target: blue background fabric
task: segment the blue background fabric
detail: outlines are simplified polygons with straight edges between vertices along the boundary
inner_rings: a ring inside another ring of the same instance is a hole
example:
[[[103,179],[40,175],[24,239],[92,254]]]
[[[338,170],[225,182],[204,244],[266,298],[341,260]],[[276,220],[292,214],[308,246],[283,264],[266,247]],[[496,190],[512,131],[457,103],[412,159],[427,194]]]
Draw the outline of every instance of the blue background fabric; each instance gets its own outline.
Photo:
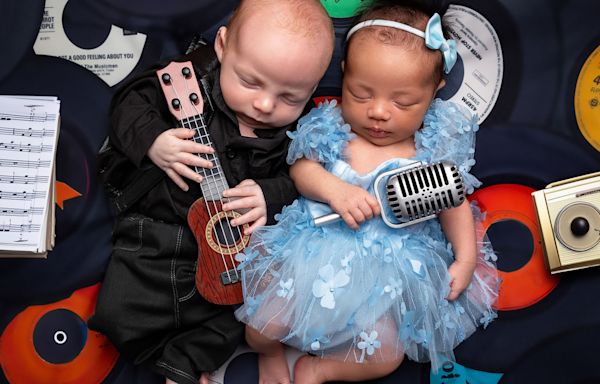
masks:
[[[49,372],[73,370],[75,365],[90,363],[76,359],[84,348],[95,348],[84,322],[78,321],[77,308],[55,309],[75,294],[101,283],[110,252],[111,216],[108,201],[96,174],[96,154],[107,132],[109,103],[119,84],[159,60],[184,52],[194,35],[203,34],[212,39],[218,26],[224,23],[237,3],[232,0],[181,1],[139,0],[74,0],[67,2],[61,18],[67,38],[75,46],[91,50],[103,45],[113,24],[129,32],[147,35],[137,63],[128,75],[111,86],[90,71],[64,58],[36,54],[33,48],[45,16],[44,0],[1,0],[0,5],[0,94],[25,95],[57,95],[61,101],[61,128],[57,156],[56,180],[76,192],[64,197],[56,217],[56,246],[46,259],[0,259],[0,347],[8,344],[7,328],[17,326],[32,332],[22,334],[24,344],[32,341],[36,350],[22,360],[38,360],[41,373],[48,369],[47,382],[57,382]],[[574,102],[577,79],[587,58],[600,46],[598,19],[600,2],[593,0],[487,0],[459,0],[452,2],[475,10],[493,26],[501,43],[503,56],[503,81],[495,104],[478,131],[473,174],[484,183],[480,190],[493,200],[496,186],[507,185],[541,189],[551,182],[598,171],[600,163],[599,151],[585,139],[576,120]],[[396,372],[376,383],[565,383],[600,382],[600,369],[595,351],[600,333],[600,277],[597,267],[562,274],[553,289],[519,308],[499,310],[499,317],[484,331],[478,331],[456,349],[456,364],[448,364],[439,375],[431,374],[429,365],[405,361]],[[521,269],[532,256],[534,238],[528,228],[518,224],[518,207],[508,207],[506,219],[493,225],[487,233],[499,254],[498,269],[509,272]],[[160,383],[163,379],[121,357],[102,375],[92,368],[84,383]],[[340,96],[342,40],[350,18],[333,18],[338,42],[333,60],[316,93],[321,96]],[[221,373],[226,384],[256,382],[256,355],[247,351],[236,356]],[[470,69],[460,59],[442,95],[450,98]],[[64,346],[53,344],[52,335],[59,329],[72,334],[77,343]],[[46,315],[32,324],[23,324],[21,315],[38,308]],[[0,352],[0,382],[8,382],[5,372],[20,368],[10,365]],[[339,4],[346,0],[322,0],[326,4]],[[593,125],[600,130],[600,120]],[[99,353],[110,353],[102,347]]]

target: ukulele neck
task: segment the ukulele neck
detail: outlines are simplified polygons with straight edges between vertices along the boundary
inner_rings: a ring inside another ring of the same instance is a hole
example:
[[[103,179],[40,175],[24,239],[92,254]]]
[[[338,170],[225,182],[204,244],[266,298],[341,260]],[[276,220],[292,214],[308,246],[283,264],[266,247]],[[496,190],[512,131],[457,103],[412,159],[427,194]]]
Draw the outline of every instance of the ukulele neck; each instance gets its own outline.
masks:
[[[222,200],[222,192],[229,188],[227,181],[224,174],[219,160],[216,154],[197,154],[201,157],[212,162],[214,167],[210,168],[195,167],[195,172],[203,177],[203,179],[200,185],[204,199],[208,201],[218,201]],[[202,115],[196,115],[179,121],[180,126],[195,130],[195,134],[193,138],[195,142],[215,149],[208,132],[205,120]]]

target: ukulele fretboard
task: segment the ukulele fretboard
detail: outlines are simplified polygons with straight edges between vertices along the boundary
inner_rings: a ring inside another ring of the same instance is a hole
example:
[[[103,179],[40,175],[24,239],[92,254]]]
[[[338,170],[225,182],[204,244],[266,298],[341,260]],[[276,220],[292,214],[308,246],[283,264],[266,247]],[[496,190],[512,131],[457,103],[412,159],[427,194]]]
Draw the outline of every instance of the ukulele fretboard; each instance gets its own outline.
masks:
[[[195,171],[203,177],[203,180],[200,184],[204,199],[208,201],[218,200],[222,200],[222,192],[229,188],[219,160],[216,154],[199,154],[197,155],[212,162],[214,168],[210,168],[195,167]],[[196,142],[214,148],[214,147],[207,130],[206,124],[202,115],[197,115],[179,121],[182,126],[190,129],[194,129],[196,133],[193,139]]]

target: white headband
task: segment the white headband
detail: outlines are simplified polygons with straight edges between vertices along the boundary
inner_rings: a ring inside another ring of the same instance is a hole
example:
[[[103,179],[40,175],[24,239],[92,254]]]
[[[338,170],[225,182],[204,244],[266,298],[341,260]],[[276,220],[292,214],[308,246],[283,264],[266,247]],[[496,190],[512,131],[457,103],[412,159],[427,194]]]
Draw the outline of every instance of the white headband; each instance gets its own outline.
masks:
[[[368,20],[358,23],[347,32],[346,43],[354,33],[363,28],[375,26],[389,27],[405,31],[425,39],[425,44],[428,48],[441,51],[444,61],[444,72],[448,74],[456,62],[457,58],[456,42],[452,39],[445,39],[442,28],[441,17],[436,12],[428,21],[425,32],[406,24],[394,21],[382,19],[376,19]]]
[[[405,24],[389,20],[381,19],[371,19],[373,20],[368,20],[358,23],[352,28],[347,32],[346,43],[353,34],[359,30],[367,27],[376,26],[389,27],[399,29],[411,33],[420,37],[425,38],[425,33],[420,30]]]

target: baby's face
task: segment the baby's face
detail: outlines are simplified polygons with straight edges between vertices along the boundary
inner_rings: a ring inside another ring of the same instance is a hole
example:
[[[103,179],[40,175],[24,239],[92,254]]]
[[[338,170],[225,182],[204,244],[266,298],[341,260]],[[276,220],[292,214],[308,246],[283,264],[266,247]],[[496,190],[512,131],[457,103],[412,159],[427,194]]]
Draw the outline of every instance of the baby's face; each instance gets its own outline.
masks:
[[[345,67],[342,94],[342,111],[345,121],[351,125],[353,131],[373,144],[383,146],[404,142],[408,143],[412,142],[414,134],[421,126],[426,112],[437,91],[443,84],[437,85],[432,81],[435,68],[433,61],[427,60],[421,51],[413,49],[409,50],[397,45],[384,44],[371,37],[361,38],[357,36],[351,42]]]
[[[257,23],[240,26],[236,36],[226,36],[221,52],[218,40],[215,45],[221,64],[220,84],[225,102],[235,113],[241,128],[260,129],[282,127],[295,121],[300,115],[325,71],[328,62],[319,53],[315,54],[315,50],[322,49],[305,38],[292,35],[289,31],[280,31],[281,27]]]

